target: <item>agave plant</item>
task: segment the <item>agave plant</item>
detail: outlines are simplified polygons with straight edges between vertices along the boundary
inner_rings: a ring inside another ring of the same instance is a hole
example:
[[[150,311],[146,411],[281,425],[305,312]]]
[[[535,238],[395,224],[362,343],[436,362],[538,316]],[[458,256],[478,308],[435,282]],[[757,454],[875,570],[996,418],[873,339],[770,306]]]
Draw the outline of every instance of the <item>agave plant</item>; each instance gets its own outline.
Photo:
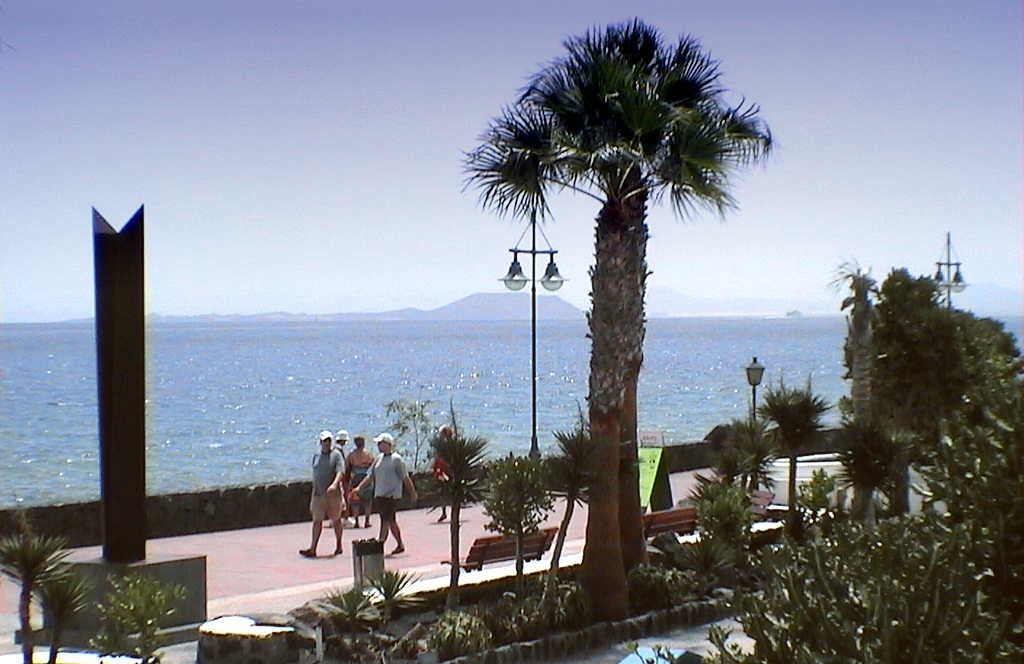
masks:
[[[385,570],[378,575],[372,578],[370,585],[372,589],[377,595],[376,605],[380,611],[384,625],[389,622],[395,611],[412,607],[422,602],[421,598],[404,594],[410,585],[416,582],[420,577],[419,575],[399,570]]]
[[[30,531],[27,526],[23,526],[22,531],[17,534],[0,538],[0,572],[19,583],[21,587],[18,604],[19,620],[22,638],[22,651],[24,664],[32,664],[32,656],[34,644],[31,620],[31,600],[39,584],[58,574],[67,555],[67,540],[63,538],[37,534]]]
[[[364,589],[353,587],[347,590],[335,589],[327,593],[322,599],[335,609],[334,620],[337,627],[342,631],[354,632],[359,631],[369,631],[375,625],[381,622],[383,616]]]

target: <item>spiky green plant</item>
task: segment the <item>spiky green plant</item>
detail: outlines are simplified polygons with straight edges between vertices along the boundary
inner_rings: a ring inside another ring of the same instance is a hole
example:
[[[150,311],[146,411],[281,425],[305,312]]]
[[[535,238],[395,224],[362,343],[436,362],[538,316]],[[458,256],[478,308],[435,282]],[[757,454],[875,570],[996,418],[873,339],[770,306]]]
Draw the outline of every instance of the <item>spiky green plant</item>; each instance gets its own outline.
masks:
[[[45,610],[49,615],[53,623],[48,664],[55,664],[60,647],[63,631],[69,620],[87,606],[91,585],[78,571],[68,565],[56,573],[45,577],[38,586],[38,594]]]
[[[810,442],[822,427],[821,416],[831,408],[826,401],[813,394],[809,380],[805,388],[788,388],[783,384],[769,389],[765,396],[763,405],[758,408],[758,414],[776,425],[776,439],[782,453],[789,457],[788,498],[788,523],[791,534],[796,530],[798,516],[797,509],[797,453]]]
[[[385,570],[370,580],[370,587],[376,593],[375,604],[380,610],[383,624],[388,624],[396,611],[415,606],[422,602],[421,598],[406,594],[409,587],[419,579],[420,575],[399,570]]]
[[[24,664],[31,664],[34,643],[31,619],[31,601],[38,585],[60,572],[62,564],[69,552],[65,551],[68,541],[64,538],[33,533],[24,523],[21,532],[0,538],[0,572],[20,584],[18,611],[22,640],[22,652]]]
[[[896,461],[899,455],[897,442],[876,422],[865,420],[852,420],[844,423],[840,434],[845,444],[845,449],[838,454],[842,467],[840,479],[844,485],[854,487],[855,492],[851,515],[873,530],[876,524],[874,497],[876,492],[894,487]]]
[[[372,599],[366,591],[357,587],[353,587],[346,590],[334,589],[324,595],[323,600],[332,606],[336,611],[333,618],[339,630],[353,632],[370,630],[375,625],[381,622],[382,618],[381,612],[373,603]]]
[[[97,606],[100,616],[100,629],[96,636],[90,641],[90,645],[105,654],[126,654],[142,658],[146,662],[158,662],[160,657],[159,649],[164,643],[163,637],[158,633],[161,625],[177,611],[186,594],[185,588],[179,585],[165,582],[136,573],[120,577],[112,575],[109,579],[111,590]]]
[[[555,542],[550,565],[541,601],[542,607],[548,608],[555,592],[560,564],[560,558],[576,504],[584,504],[588,499],[589,491],[594,479],[594,455],[596,448],[583,415],[580,410],[576,427],[569,432],[559,431],[554,433],[560,453],[546,460],[546,477],[549,493],[555,497],[564,498],[566,505],[565,510]]]

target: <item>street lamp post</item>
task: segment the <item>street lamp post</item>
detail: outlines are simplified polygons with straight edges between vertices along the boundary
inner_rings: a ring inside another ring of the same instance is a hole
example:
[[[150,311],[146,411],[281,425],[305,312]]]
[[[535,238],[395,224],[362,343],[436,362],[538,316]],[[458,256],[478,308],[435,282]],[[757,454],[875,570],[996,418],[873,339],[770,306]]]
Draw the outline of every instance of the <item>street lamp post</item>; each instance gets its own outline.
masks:
[[[752,363],[745,368],[747,379],[752,389],[751,423],[756,422],[756,402],[757,386],[761,383],[765,369],[765,367],[759,363],[756,356],[752,359]]]
[[[946,261],[936,261],[937,270],[934,278],[940,288],[944,288],[946,292],[946,303],[947,309],[951,308],[951,292],[961,292],[965,289],[967,285],[963,278],[960,270],[961,262],[956,262],[952,261],[951,242],[950,233],[947,231],[946,244]],[[942,271],[945,267],[945,273]]]
[[[529,280],[531,284],[531,389],[532,419],[530,457],[535,459],[540,457],[537,435],[537,401],[536,384],[537,380],[536,359],[536,283],[536,258],[539,253],[549,255],[549,262],[540,283],[548,291],[557,291],[565,281],[560,275],[554,259],[557,250],[552,249],[549,242],[547,250],[537,250],[536,245],[537,227],[535,214],[531,214],[530,224],[531,236],[531,249],[521,249],[517,246],[509,250],[513,255],[513,260],[506,275],[501,280],[509,290],[516,291],[521,290]],[[518,260],[519,253],[531,254],[531,277],[527,279]]]

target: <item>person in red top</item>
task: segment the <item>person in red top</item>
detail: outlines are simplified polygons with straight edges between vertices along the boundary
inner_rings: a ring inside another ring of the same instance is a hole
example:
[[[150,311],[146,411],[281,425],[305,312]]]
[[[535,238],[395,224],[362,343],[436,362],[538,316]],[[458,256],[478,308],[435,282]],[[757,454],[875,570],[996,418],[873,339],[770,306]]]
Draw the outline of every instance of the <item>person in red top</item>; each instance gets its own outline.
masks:
[[[448,482],[450,479],[450,467],[447,461],[438,454],[435,443],[434,452],[434,458],[432,466],[432,473],[439,482]],[[438,438],[450,439],[454,435],[454,431],[452,427],[448,425],[442,425],[439,429],[437,434]],[[442,502],[441,509],[441,514],[437,521],[439,523],[447,520],[447,504]]]

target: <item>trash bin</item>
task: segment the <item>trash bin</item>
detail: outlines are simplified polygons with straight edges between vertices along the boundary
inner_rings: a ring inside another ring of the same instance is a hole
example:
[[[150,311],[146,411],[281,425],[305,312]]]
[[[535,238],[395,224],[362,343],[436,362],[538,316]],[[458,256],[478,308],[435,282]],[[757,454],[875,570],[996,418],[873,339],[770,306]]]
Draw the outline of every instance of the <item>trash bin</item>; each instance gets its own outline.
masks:
[[[354,540],[353,545],[353,570],[355,587],[362,588],[369,584],[370,580],[384,571],[383,543],[375,539],[366,539],[364,540]]]

